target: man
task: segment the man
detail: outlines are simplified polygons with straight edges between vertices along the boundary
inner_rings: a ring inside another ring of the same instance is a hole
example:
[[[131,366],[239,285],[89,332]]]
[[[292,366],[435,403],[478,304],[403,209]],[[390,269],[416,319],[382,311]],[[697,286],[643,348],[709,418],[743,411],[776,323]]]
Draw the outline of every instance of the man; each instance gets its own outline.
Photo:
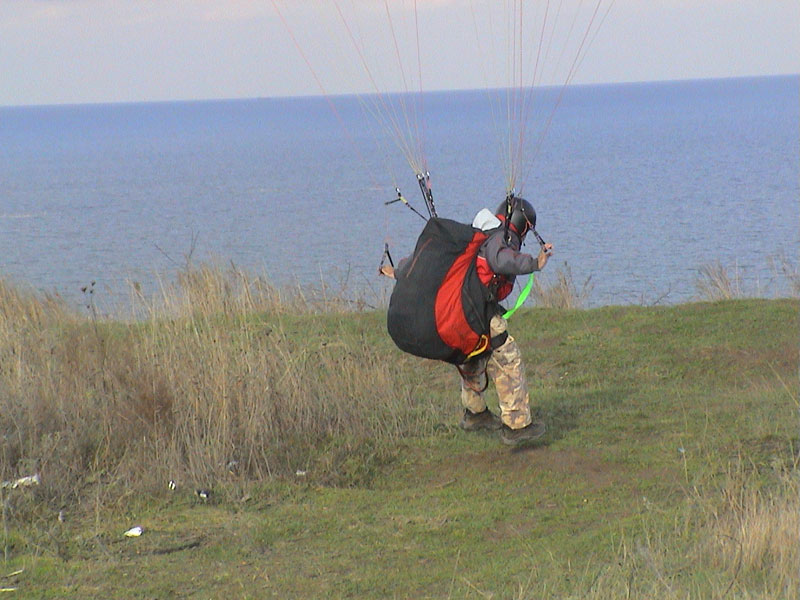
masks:
[[[535,228],[536,215],[531,203],[521,198],[514,198],[510,218],[506,219],[507,202],[503,202],[492,216],[487,210],[480,211],[472,226],[483,230],[488,236],[478,250],[476,268],[479,280],[493,292],[493,303],[490,324],[491,350],[482,353],[458,367],[462,377],[461,396],[465,411],[460,425],[465,431],[488,430],[500,430],[502,442],[512,445],[541,437],[546,429],[544,423],[532,421],[529,403],[529,396],[520,352],[514,338],[507,334],[507,323],[502,315],[504,311],[498,303],[511,293],[516,276],[542,270],[554,250],[552,244],[543,244],[537,257],[519,252],[525,236]],[[489,376],[495,382],[501,413],[499,417],[491,412],[486,405],[484,393]],[[389,266],[382,266],[381,273],[394,279],[396,270]],[[404,259],[398,266],[398,276],[407,267],[408,261]]]

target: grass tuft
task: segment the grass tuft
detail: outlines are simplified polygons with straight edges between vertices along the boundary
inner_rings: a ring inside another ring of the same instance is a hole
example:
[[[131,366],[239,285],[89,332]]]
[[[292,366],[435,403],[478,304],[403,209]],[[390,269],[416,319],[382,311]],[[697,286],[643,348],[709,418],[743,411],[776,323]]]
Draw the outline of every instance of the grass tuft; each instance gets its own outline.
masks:
[[[773,260],[773,265],[779,265],[773,269],[782,275],[788,283],[791,295],[796,298],[800,296],[800,268],[798,268],[798,264],[784,255],[782,255]]]
[[[592,290],[591,276],[585,281],[579,289],[575,283],[570,266],[566,262],[563,267],[559,267],[555,274],[555,282],[550,282],[542,278],[536,278],[532,292],[532,297],[537,307],[563,309],[575,309],[585,307]]]
[[[696,281],[696,287],[699,299],[710,301],[735,299],[744,297],[741,279],[741,274],[738,267],[731,270],[723,266],[720,262],[715,262],[706,264],[700,267]]]

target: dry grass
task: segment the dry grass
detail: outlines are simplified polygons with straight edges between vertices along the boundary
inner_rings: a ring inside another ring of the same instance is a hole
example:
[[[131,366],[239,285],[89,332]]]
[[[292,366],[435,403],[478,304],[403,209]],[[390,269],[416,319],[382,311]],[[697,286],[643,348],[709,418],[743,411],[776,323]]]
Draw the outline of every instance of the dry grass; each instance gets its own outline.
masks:
[[[536,306],[548,308],[573,309],[585,307],[592,289],[591,276],[584,282],[579,290],[575,283],[570,266],[565,263],[563,267],[559,267],[555,274],[555,281],[551,283],[540,277],[535,280],[533,289],[531,294]]]
[[[737,267],[730,270],[717,261],[700,267],[696,281],[697,292],[700,299],[711,301],[740,298],[744,297],[740,271]]]
[[[231,263],[226,264],[219,262],[196,264],[188,262],[185,268],[178,272],[175,283],[161,282],[161,296],[154,300],[146,297],[136,290],[134,294],[134,313],[139,316],[168,315],[214,314],[230,316],[263,312],[274,314],[308,314],[343,311],[362,310],[373,307],[363,296],[347,297],[348,285],[347,277],[337,287],[323,281],[317,287],[296,285],[279,288],[273,285],[262,276],[255,276]]]
[[[96,482],[111,496],[133,490],[165,488],[170,479],[189,486],[209,486],[244,478],[266,478],[307,470],[318,482],[351,483],[368,479],[375,465],[388,457],[389,442],[410,431],[424,431],[434,411],[416,405],[411,395],[417,383],[397,381],[396,364],[352,327],[353,319],[337,320],[336,315],[351,303],[336,303],[323,294],[308,296],[286,294],[240,271],[204,265],[180,272],[175,285],[164,285],[158,303],[139,296],[135,313],[145,319],[128,323],[100,318],[90,303],[86,315],[74,314],[55,301],[0,284],[0,431],[3,437],[0,476],[4,480],[40,472],[43,484],[40,492],[52,499],[85,496]],[[296,313],[306,314],[301,323]]]
[[[688,491],[683,514],[671,528],[665,528],[656,508],[643,501],[640,507],[641,521],[634,534],[630,531],[622,533],[611,554],[615,559],[576,566],[573,578],[585,583],[585,593],[568,598],[604,599],[609,598],[661,598],[668,600],[691,598],[798,599],[800,595],[800,482],[796,465],[770,478],[768,486],[757,473],[741,466],[729,469],[720,483],[709,481]],[[534,598],[539,596],[526,586],[518,598]]]
[[[712,533],[708,550],[710,560],[733,569],[735,573],[759,574],[768,568],[773,575],[781,573],[782,577],[775,597],[797,597],[797,580],[800,557],[800,489],[795,468],[781,476],[779,484],[773,489],[764,489],[739,471],[728,475],[727,485],[723,489],[723,499],[720,508],[708,510],[709,529]],[[792,588],[794,596],[787,595]]]
[[[744,281],[743,272],[738,263],[732,267],[725,267],[718,261],[706,264],[700,267],[695,281],[696,295],[699,300],[710,301],[737,299],[748,297],[784,296],[800,297],[800,273],[796,265],[784,255],[771,256],[766,259],[771,268],[772,276],[765,284],[760,281],[752,282],[746,285]]]
[[[776,258],[772,259],[773,269],[785,278],[789,286],[789,290],[793,297],[800,297],[800,270],[797,263],[784,255],[781,255]]]

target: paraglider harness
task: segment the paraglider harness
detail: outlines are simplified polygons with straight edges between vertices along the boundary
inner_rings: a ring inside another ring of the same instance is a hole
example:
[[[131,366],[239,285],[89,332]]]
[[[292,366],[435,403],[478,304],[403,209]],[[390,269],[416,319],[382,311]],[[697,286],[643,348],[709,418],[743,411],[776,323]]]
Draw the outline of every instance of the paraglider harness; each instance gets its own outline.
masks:
[[[429,182],[418,176],[429,213],[427,219],[411,207],[398,190],[398,198],[387,203],[402,202],[427,221],[407,266],[397,275],[387,314],[387,329],[393,340],[400,349],[416,356],[444,361],[456,365],[463,376],[461,365],[505,344],[508,336],[506,332],[492,338],[490,334],[490,322],[498,308],[497,289],[500,280],[496,275],[487,286],[478,277],[476,264],[478,251],[489,236],[486,232],[469,225],[438,217],[435,212]],[[509,226],[515,203],[514,193],[508,193],[506,201],[505,237],[510,238]],[[387,259],[394,266],[386,243],[382,263]],[[504,313],[504,318],[518,308],[526,298],[522,297],[513,309]],[[539,243],[545,245],[539,235],[534,232]],[[476,392],[482,392],[488,384],[488,376],[485,386]]]

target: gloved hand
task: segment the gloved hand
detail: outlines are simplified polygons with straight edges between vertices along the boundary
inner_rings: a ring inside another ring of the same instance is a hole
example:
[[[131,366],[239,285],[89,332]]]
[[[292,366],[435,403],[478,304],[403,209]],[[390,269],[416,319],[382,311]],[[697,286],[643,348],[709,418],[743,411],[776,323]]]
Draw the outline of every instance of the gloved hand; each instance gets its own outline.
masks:
[[[550,256],[552,256],[553,250],[553,245],[547,242],[541,249],[537,259],[539,271],[540,269],[541,271],[546,264]]]

